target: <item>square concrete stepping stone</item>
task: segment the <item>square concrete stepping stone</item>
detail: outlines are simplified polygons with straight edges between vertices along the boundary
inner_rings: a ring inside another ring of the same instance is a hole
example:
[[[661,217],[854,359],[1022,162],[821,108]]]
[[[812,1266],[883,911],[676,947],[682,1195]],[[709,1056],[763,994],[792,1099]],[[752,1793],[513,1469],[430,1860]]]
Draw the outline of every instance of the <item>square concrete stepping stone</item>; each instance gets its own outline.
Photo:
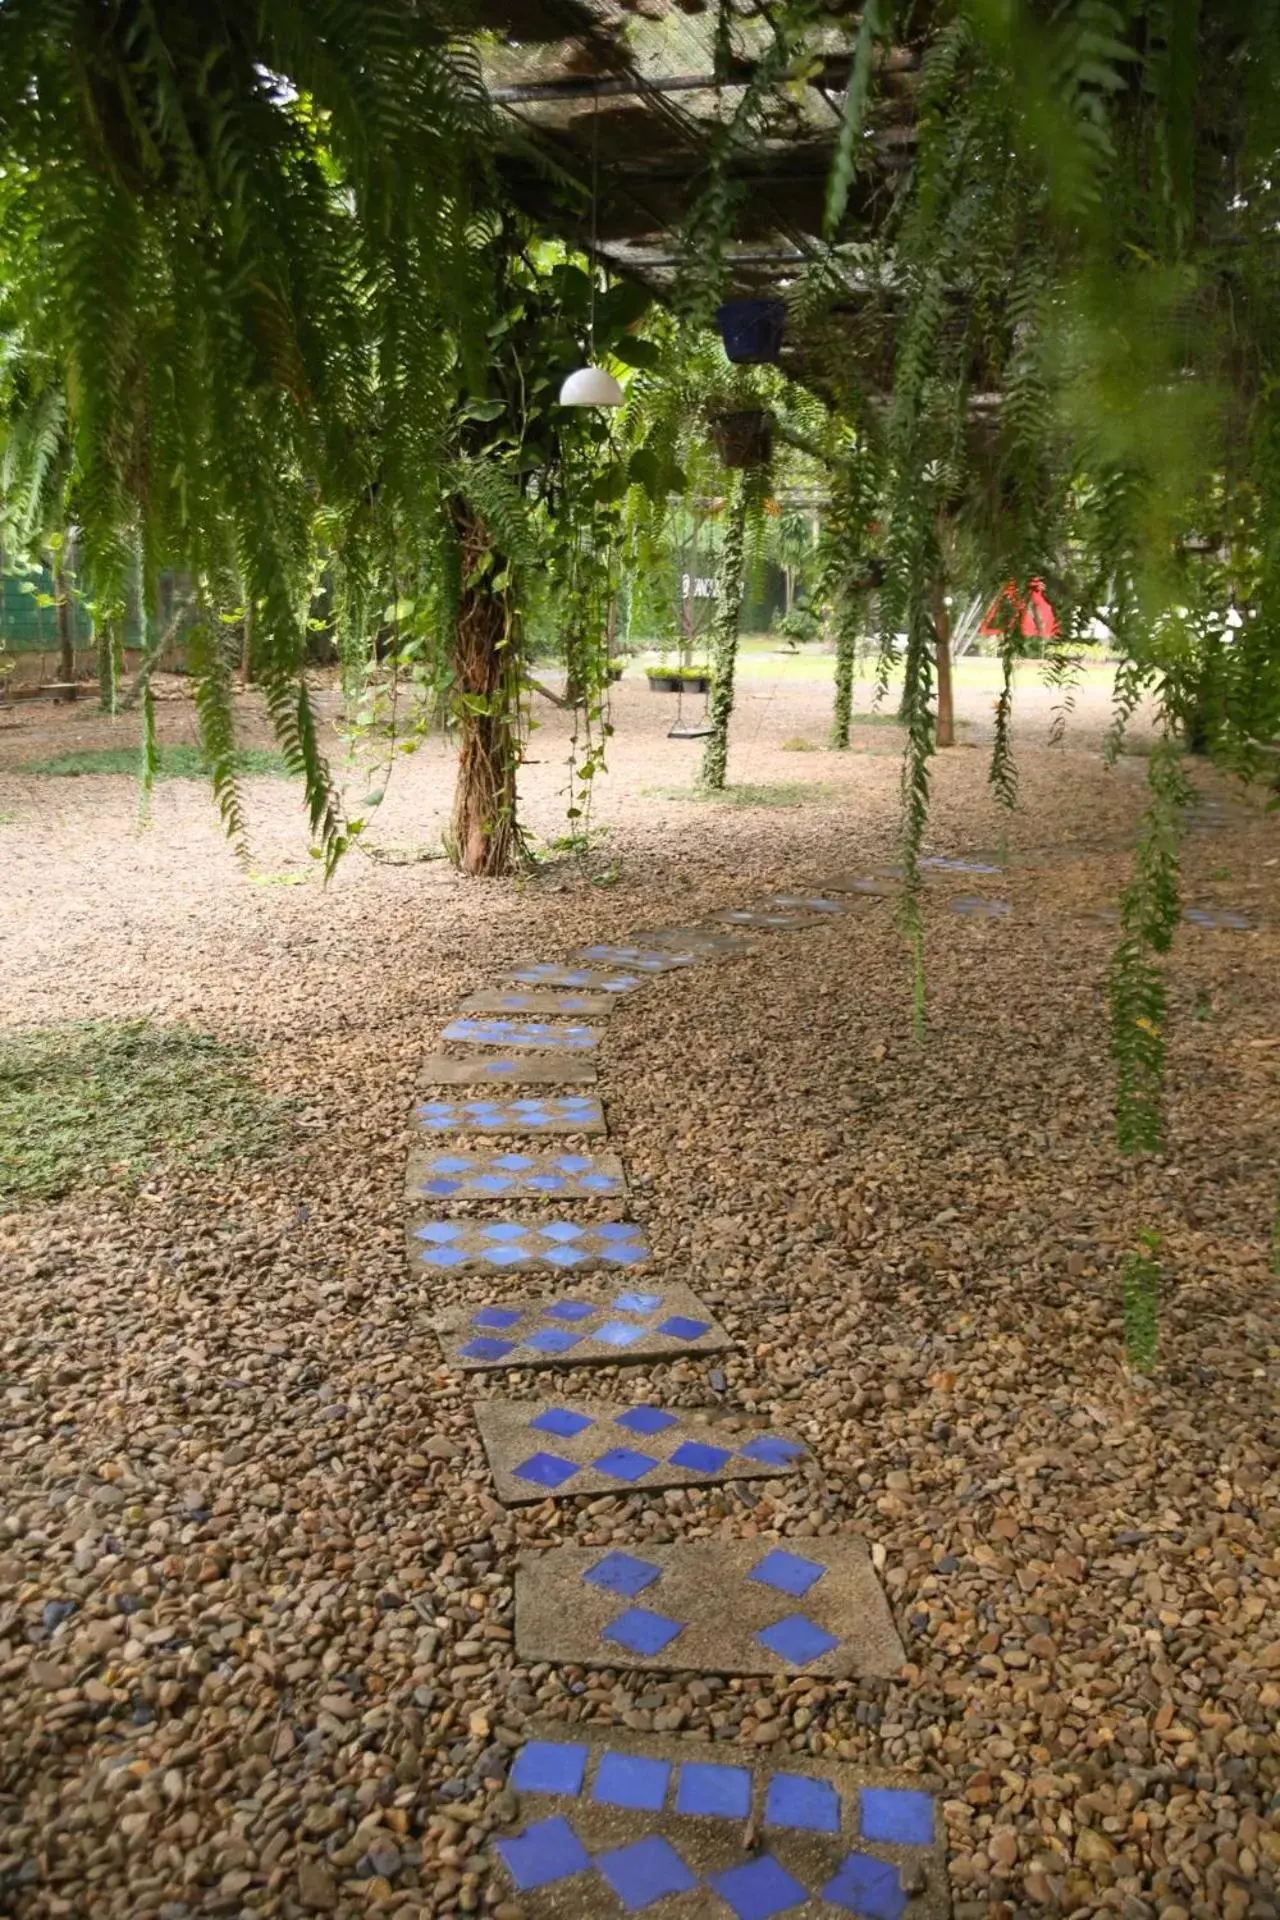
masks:
[[[576,951],[574,959],[597,966],[615,966],[644,975],[656,975],[667,971],[696,965],[699,957],[695,952],[659,946],[647,947],[632,945],[599,944]]]
[[[528,1152],[419,1152],[410,1157],[407,1178],[407,1194],[411,1202],[478,1199],[561,1200],[573,1198],[621,1199],[625,1193],[625,1176],[617,1155],[532,1150]]]
[[[762,1541],[683,1542],[631,1552],[569,1546],[520,1557],[516,1581],[516,1649],[525,1662],[739,1674],[807,1673],[824,1677],[889,1676],[899,1671],[906,1657],[862,1537],[853,1534],[770,1546]]]
[[[472,1404],[500,1500],[509,1505],[540,1501],[551,1495],[591,1494],[714,1483],[738,1478],[771,1477],[793,1472],[810,1457],[802,1445],[781,1435],[736,1422],[701,1419],[685,1410],[561,1400],[487,1399]]]
[[[433,1322],[449,1364],[468,1371],[596,1364],[616,1365],[692,1353],[713,1353],[732,1347],[728,1336],[693,1290],[679,1282],[660,1287],[615,1286],[605,1292],[576,1290],[531,1301],[509,1301],[450,1309]]]
[[[598,1046],[601,1035],[599,1029],[588,1025],[534,1020],[517,1020],[501,1017],[478,1017],[460,1016],[450,1021],[440,1034],[443,1041],[506,1049],[528,1049],[558,1052],[586,1052]]]
[[[489,1013],[542,1016],[570,1019],[596,1019],[611,1013],[618,1003],[617,997],[606,994],[562,993],[532,989],[480,991],[464,1000],[461,1007],[463,1013]]]
[[[529,963],[512,971],[511,980],[521,986],[579,990],[614,995],[631,991],[643,984],[644,976],[633,969],[625,970],[610,967],[574,966],[553,962]]]
[[[602,1105],[596,1096],[567,1095],[508,1099],[484,1098],[466,1101],[432,1099],[419,1104],[412,1115],[417,1126],[429,1133],[475,1132],[516,1135],[595,1135],[608,1133]]]
[[[696,925],[646,930],[636,938],[647,947],[667,947],[699,955],[749,955],[756,950],[750,941],[739,936]]]
[[[541,1055],[463,1058],[437,1053],[428,1056],[423,1063],[423,1081],[429,1086],[504,1084],[513,1085],[546,1084],[594,1084],[597,1071],[591,1062],[572,1058]]]
[[[864,894],[888,898],[895,897],[902,891],[892,878],[882,875],[861,875],[844,874],[827,877],[822,884],[823,893],[827,895],[848,894]]]
[[[1000,865],[982,860],[943,856],[920,857],[918,864],[921,869],[972,875],[998,875],[1001,871]]]
[[[934,1797],[919,1774],[862,1769],[790,1754],[775,1762],[706,1742],[612,1731],[575,1739],[560,1723],[541,1728],[516,1752],[507,1781],[519,1805],[515,1831],[496,1836],[491,1845],[527,1920],[609,1920],[643,1911],[675,1920],[818,1920],[819,1916],[858,1915],[864,1920],[945,1920],[950,1911],[944,1826]]]
[[[949,901],[949,911],[963,917],[992,919],[1010,917],[1011,905],[1005,901],[976,896],[959,896]]]
[[[1253,922],[1245,915],[1235,910],[1204,908],[1192,905],[1186,908],[1182,916],[1184,921],[1204,930],[1253,930]]]
[[[760,906],[725,910],[715,917],[724,924],[747,926],[768,931],[804,929],[827,923],[843,914],[845,910],[834,901],[825,901],[820,907],[807,903],[789,904],[796,897],[784,896]]]
[[[503,1220],[435,1220],[409,1224],[410,1257],[414,1264],[434,1273],[469,1271],[487,1273],[535,1269],[551,1272],[639,1266],[649,1257],[649,1246],[640,1227],[626,1222],[582,1223],[554,1219],[538,1222]]]

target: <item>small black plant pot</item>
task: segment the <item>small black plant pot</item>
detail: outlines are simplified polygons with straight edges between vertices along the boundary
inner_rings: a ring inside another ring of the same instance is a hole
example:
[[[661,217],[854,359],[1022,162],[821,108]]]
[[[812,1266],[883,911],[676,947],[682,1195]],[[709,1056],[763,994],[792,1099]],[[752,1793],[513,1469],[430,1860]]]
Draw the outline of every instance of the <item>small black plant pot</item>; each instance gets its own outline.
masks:
[[[611,684],[619,682],[623,676],[624,669],[620,667],[614,667],[610,666],[608,670],[608,679]]]
[[[677,692],[681,690],[682,682],[678,674],[670,673],[648,673],[647,677],[650,690],[664,692]]]
[[[727,468],[737,470],[755,469],[768,463],[772,453],[773,425],[771,414],[763,410],[741,410],[721,413],[710,417],[709,426],[721,462]]]
[[[725,302],[717,311],[716,320],[727,358],[734,364],[758,364],[775,363],[779,357],[786,326],[787,308],[783,300],[768,298],[745,298]]]
[[[706,674],[682,676],[679,683],[685,691],[700,693],[706,693],[710,687],[710,676]]]

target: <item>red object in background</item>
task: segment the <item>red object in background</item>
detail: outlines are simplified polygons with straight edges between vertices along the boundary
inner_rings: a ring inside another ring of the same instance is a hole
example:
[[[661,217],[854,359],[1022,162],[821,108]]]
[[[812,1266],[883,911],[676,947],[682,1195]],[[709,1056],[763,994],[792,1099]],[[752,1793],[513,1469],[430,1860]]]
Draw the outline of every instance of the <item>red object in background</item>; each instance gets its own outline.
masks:
[[[1044,592],[1043,583],[1039,578],[1032,578],[1026,601],[1018,595],[1013,582],[1008,582],[997,595],[982,622],[979,632],[984,636],[1003,636],[1007,619],[1006,607],[1017,613],[1020,634],[1025,638],[1043,639],[1056,636],[1059,630],[1054,611]]]

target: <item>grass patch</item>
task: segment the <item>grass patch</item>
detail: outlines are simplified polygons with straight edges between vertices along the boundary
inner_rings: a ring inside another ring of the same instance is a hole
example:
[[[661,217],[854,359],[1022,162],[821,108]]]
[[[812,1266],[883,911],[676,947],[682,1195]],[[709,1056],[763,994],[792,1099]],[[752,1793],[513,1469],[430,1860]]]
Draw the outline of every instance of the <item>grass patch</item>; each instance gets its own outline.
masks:
[[[0,1207],[57,1197],[80,1185],[134,1181],[167,1158],[200,1165],[263,1153],[279,1141],[286,1123],[286,1104],[264,1095],[249,1082],[241,1056],[212,1038],[181,1027],[160,1028],[144,1021],[85,1022],[0,1036]]]
[[[863,712],[853,712],[850,717],[852,726],[875,726],[901,728],[904,724],[896,713],[877,710],[871,710]]]
[[[139,753],[136,748],[121,747],[68,751],[22,765],[16,770],[25,774],[44,777],[81,777],[99,775],[122,775],[137,777],[139,770]],[[198,745],[178,744],[160,749],[158,778],[207,780],[210,776],[209,765]],[[236,754],[236,771],[243,775],[262,774],[287,777],[288,769],[282,755],[275,749],[247,747]]]
[[[780,750],[786,752],[813,752],[821,750],[804,736],[795,735],[782,742]]]
[[[690,802],[709,802],[742,807],[769,807],[790,808],[827,801],[832,797],[832,788],[820,783],[783,783],[769,784],[738,783],[716,791],[700,786],[645,789],[645,797]]]

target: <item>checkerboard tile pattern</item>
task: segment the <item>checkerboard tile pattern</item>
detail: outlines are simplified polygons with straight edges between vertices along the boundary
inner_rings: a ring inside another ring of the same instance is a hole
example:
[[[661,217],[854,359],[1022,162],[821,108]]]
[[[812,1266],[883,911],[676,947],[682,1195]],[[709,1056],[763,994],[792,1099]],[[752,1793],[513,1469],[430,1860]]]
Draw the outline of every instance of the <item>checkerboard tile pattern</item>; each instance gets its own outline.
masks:
[[[521,1660],[738,1674],[804,1672],[829,1677],[893,1674],[905,1656],[863,1540],[847,1534],[771,1548],[758,1541],[685,1542],[647,1549],[639,1557],[574,1546],[522,1556],[516,1580],[516,1644]],[[641,1483],[644,1476],[633,1460],[646,1446],[641,1436],[623,1448],[619,1477]]]
[[[929,856],[918,859],[920,869],[972,875],[998,875],[1001,870],[998,864],[975,859],[941,856]]]
[[[726,910],[715,917],[727,926],[744,926],[770,931],[799,929],[818,925],[843,916],[847,910],[840,902],[823,896],[804,896],[787,894],[775,896],[760,905]]]
[[[498,1861],[530,1920],[594,1920],[639,1912],[695,1914],[710,1920],[762,1920],[797,1911],[861,1916],[863,1920],[944,1920],[950,1909],[945,1867],[945,1840],[933,1795],[916,1775],[874,1773],[790,1757],[780,1765],[742,1760],[715,1746],[607,1733],[587,1739],[566,1739],[559,1727],[527,1742],[515,1755],[508,1784],[518,1797],[519,1828],[493,1842]]]
[[[425,1101],[414,1110],[415,1125],[430,1134],[477,1132],[516,1135],[596,1135],[608,1133],[601,1101],[593,1096],[567,1095],[532,1098],[455,1100],[435,1099]]]
[[[409,1239],[414,1265],[433,1273],[472,1271],[493,1273],[532,1269],[562,1273],[603,1268],[638,1266],[649,1257],[649,1247],[639,1226],[621,1221],[590,1224],[551,1219],[542,1222],[502,1220],[426,1220],[409,1226]]]
[[[588,1025],[529,1020],[520,1021],[498,1017],[460,1016],[447,1024],[440,1037],[447,1042],[493,1047],[576,1052],[590,1051],[599,1045],[600,1031]]]
[[[649,948],[670,948],[700,956],[713,955],[733,956],[750,954],[757,950],[747,939],[710,926],[691,925],[646,930],[635,936],[638,945]]]
[[[511,977],[516,984],[532,987],[565,988],[615,995],[629,992],[643,984],[644,975],[633,969],[619,969],[611,967],[571,966],[553,962],[527,964],[514,970]]]
[[[613,1287],[603,1295],[579,1289],[531,1302],[509,1302],[452,1308],[434,1322],[448,1363],[465,1371],[589,1364],[619,1364],[680,1354],[721,1352],[731,1345],[728,1336],[690,1288],[678,1284],[649,1288],[639,1281],[634,1287]]]
[[[460,1011],[464,1013],[524,1015],[571,1019],[596,1019],[612,1013],[619,1003],[617,997],[602,993],[558,993],[552,990],[512,989],[474,993],[463,1000]]]
[[[1203,930],[1252,930],[1253,922],[1244,914],[1234,910],[1209,908],[1192,905],[1186,908],[1182,916],[1184,921]]]
[[[707,1484],[738,1478],[778,1476],[795,1470],[808,1460],[807,1450],[793,1439],[736,1422],[700,1422],[686,1410],[668,1410],[649,1405],[627,1406],[566,1400],[540,1401],[493,1399],[476,1402],[473,1408],[501,1502],[511,1505],[539,1501],[551,1494],[570,1495]]]
[[[662,946],[648,948],[628,945],[600,944],[578,950],[574,957],[584,963],[599,966],[618,966],[634,973],[653,975],[697,964],[698,955],[691,951],[682,951]]]
[[[612,1153],[595,1154],[533,1149],[528,1151],[415,1153],[410,1159],[406,1188],[411,1204],[420,1205],[425,1201],[458,1201],[474,1199],[565,1200],[577,1198],[620,1199],[625,1195],[625,1180],[621,1161]]]
[[[473,1056],[464,1058],[438,1053],[429,1056],[423,1061],[422,1080],[428,1086],[481,1086],[489,1084],[523,1085],[536,1084],[593,1084],[597,1078],[595,1066],[587,1059],[531,1051],[527,1055]]]

